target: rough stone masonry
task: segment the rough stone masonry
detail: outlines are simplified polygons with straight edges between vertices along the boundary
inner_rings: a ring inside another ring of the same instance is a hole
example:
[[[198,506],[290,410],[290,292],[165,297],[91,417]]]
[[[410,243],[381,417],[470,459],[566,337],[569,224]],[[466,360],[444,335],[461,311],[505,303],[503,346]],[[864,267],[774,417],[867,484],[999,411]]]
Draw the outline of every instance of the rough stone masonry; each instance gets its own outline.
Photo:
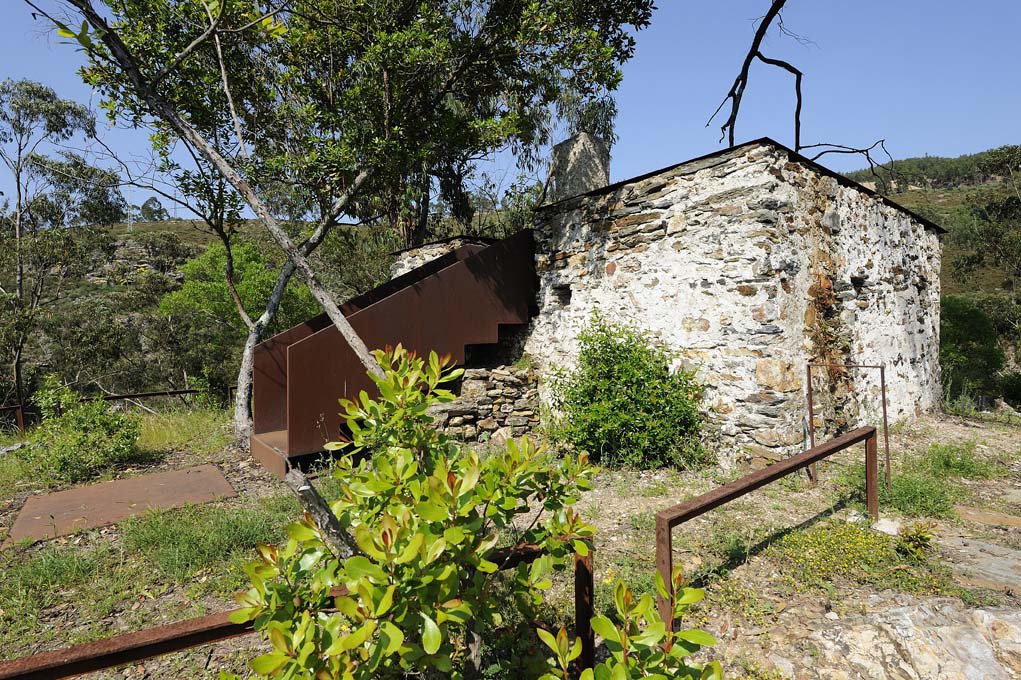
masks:
[[[578,356],[578,333],[598,310],[607,320],[646,330],[677,352],[678,364],[695,370],[707,388],[705,404],[723,439],[723,463],[745,461],[763,465],[806,446],[806,369],[807,362],[885,364],[891,422],[933,408],[941,394],[938,367],[941,228],[860,186],[830,172],[771,140],[760,140],[560,202],[539,210],[535,228],[540,306],[524,348],[543,377],[555,366],[570,367]],[[879,419],[879,375],[873,370],[820,369],[814,385],[818,437]]]

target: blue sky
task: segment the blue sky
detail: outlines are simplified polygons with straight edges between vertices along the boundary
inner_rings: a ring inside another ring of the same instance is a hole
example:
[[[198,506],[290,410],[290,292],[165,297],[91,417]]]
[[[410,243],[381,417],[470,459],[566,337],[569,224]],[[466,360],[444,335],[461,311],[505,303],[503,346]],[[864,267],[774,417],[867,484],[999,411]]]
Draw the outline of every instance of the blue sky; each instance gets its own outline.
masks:
[[[805,45],[772,32],[765,46],[767,55],[788,59],[804,71],[803,141],[866,145],[884,137],[895,158],[927,154],[955,156],[1021,140],[1021,71],[1017,43],[1021,30],[1021,1],[991,0],[963,4],[949,0],[791,0],[785,14],[786,26],[814,43]],[[706,129],[705,122],[730,87],[767,0],[661,0],[651,27],[639,33],[636,57],[625,66],[625,79],[619,91],[618,143],[614,150],[612,177],[616,181],[720,148],[718,124]],[[2,0],[7,8],[0,29],[0,78],[32,78],[53,86],[62,96],[97,104],[74,72],[80,57],[32,17],[21,0]],[[788,74],[757,63],[745,98],[737,131],[738,142],[765,135],[792,144],[793,84]],[[144,133],[110,129],[104,136],[121,153],[146,154],[147,144]],[[862,166],[855,157],[827,156],[823,162],[840,171]],[[0,177],[0,189],[6,189],[8,181]]]

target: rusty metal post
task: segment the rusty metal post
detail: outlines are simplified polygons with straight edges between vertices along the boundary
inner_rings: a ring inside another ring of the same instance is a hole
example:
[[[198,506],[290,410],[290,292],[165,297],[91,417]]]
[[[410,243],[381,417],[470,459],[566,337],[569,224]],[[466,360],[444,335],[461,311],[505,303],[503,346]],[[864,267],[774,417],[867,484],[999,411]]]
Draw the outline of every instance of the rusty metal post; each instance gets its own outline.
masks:
[[[866,449],[866,500],[869,516],[872,522],[878,521],[878,487],[877,437],[874,430],[865,441]]]
[[[577,666],[579,674],[586,669],[593,668],[595,664],[595,638],[591,623],[594,613],[594,582],[593,555],[591,551],[584,558],[575,553],[575,631],[577,638],[581,640],[582,648],[581,654],[577,661]]]
[[[810,361],[806,366],[806,379],[807,403],[809,414],[809,418],[808,423],[810,448],[815,448],[814,402],[813,395],[812,372],[812,366]],[[809,474],[810,480],[813,485],[817,483],[818,479],[818,473],[816,464],[814,462],[809,468]]]
[[[880,372],[883,426],[885,445],[886,484],[888,492],[892,490],[891,469],[891,461],[889,435],[888,417],[887,412],[887,397],[885,375],[885,364],[879,367]]]
[[[671,526],[668,518],[657,514],[655,531],[656,547],[656,568],[665,583],[668,593],[673,597],[672,570],[673,572]],[[661,619],[666,625],[667,630],[672,630],[673,622],[673,612],[672,603],[665,600],[661,595],[657,594],[657,603]]]

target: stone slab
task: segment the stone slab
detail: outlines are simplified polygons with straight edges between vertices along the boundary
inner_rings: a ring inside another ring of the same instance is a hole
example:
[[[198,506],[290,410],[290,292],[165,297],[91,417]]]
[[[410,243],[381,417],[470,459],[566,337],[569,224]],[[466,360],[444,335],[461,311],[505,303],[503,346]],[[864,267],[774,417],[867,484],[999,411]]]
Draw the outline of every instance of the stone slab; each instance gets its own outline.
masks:
[[[236,492],[214,465],[207,464],[190,468],[106,482],[29,498],[15,521],[5,545],[27,540],[36,541],[66,535],[83,530],[112,524],[129,517],[139,515],[151,508],[172,508],[209,502],[222,498],[235,496]]]
[[[993,526],[1012,528],[1021,528],[1021,517],[1004,513],[959,505],[955,508],[959,516],[966,521]]]
[[[948,536],[940,539],[941,545],[952,552],[953,556],[950,561],[960,581],[969,585],[1010,592],[1017,592],[1021,586],[1021,551],[988,542],[966,537]]]

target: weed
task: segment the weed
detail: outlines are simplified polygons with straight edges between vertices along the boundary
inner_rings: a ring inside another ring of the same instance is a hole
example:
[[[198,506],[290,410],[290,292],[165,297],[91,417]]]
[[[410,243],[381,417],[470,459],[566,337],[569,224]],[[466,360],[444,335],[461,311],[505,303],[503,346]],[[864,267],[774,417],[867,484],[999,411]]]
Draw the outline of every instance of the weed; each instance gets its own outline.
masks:
[[[898,554],[893,537],[871,530],[859,524],[831,521],[788,534],[771,546],[766,552],[781,571],[792,577],[796,585],[803,589],[823,589],[837,578],[881,588],[892,588],[908,592],[925,593],[956,594],[957,590],[951,583],[949,574],[945,567],[929,560]]]
[[[640,533],[647,533],[655,531],[655,515],[650,512],[633,513],[629,518],[629,522],[633,530]]]
[[[961,488],[945,479],[941,479],[927,473],[912,470],[893,475],[890,489],[881,483],[878,490],[880,505],[884,508],[892,508],[907,516],[944,518],[954,516],[954,505],[963,493]],[[850,500],[862,505],[866,501],[864,468],[858,467],[855,472],[847,471],[838,479],[838,485]]]
[[[912,525],[903,527],[898,533],[895,546],[898,553],[919,560],[924,560],[931,551],[933,535],[934,523],[919,522]]]
[[[737,680],[784,680],[786,676],[779,670],[770,668],[765,668],[757,662],[742,656],[735,663],[740,669],[740,673],[737,677]]]

